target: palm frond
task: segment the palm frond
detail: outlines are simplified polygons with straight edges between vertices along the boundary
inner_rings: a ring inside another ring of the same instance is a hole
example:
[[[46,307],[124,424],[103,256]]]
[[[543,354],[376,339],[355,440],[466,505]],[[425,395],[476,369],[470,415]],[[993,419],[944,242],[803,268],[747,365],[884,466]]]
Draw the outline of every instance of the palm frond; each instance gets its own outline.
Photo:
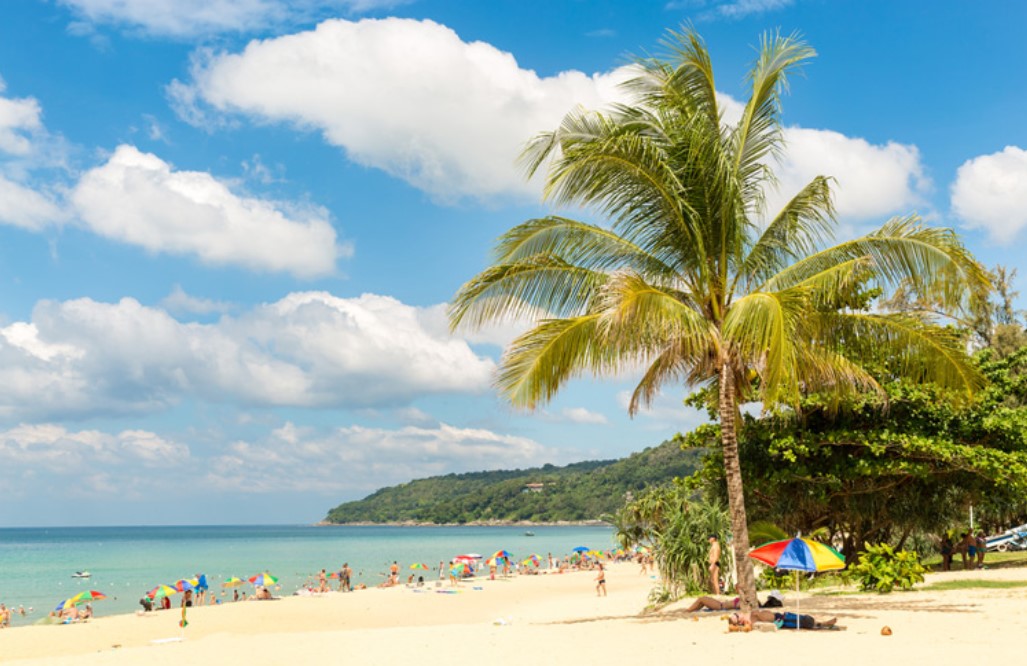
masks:
[[[567,316],[584,312],[594,293],[608,279],[605,273],[574,266],[555,257],[544,255],[533,255],[514,263],[493,265],[462,286],[449,306],[448,314],[452,330],[463,327],[477,329],[491,323],[526,317],[536,317],[540,311],[550,316]]]
[[[792,262],[813,253],[827,241],[833,229],[834,209],[831,194],[831,179],[823,176],[817,176],[789,201],[768,225],[747,255],[738,270],[738,277],[749,289],[760,284]]]

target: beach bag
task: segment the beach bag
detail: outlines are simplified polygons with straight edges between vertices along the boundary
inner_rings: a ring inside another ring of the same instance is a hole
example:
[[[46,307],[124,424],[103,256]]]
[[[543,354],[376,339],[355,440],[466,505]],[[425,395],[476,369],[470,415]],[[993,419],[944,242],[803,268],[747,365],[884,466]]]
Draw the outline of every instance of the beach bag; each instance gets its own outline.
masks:
[[[808,615],[801,615],[790,612],[774,614],[777,626],[782,629],[814,629],[814,624],[813,616]]]

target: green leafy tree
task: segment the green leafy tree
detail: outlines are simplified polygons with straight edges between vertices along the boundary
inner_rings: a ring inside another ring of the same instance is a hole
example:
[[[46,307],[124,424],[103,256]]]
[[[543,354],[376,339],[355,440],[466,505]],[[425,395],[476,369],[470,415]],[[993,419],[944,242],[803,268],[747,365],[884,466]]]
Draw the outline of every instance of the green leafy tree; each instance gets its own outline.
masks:
[[[994,528],[1027,521],[1027,371],[1027,347],[1002,357],[992,349],[981,350],[973,361],[989,384],[970,401],[959,403],[939,386],[896,379],[885,384],[885,395],[852,396],[838,410],[818,394],[803,398],[801,416],[795,414],[745,415],[740,436],[740,456],[743,476],[750,499],[750,517],[774,522],[792,533],[826,529],[829,538],[839,539],[850,562],[864,542],[897,544],[901,549],[912,534],[939,534],[966,524],[969,505],[974,505],[979,521]],[[707,456],[703,469],[691,480],[714,498],[723,496],[723,463],[715,457]],[[687,446],[708,447],[719,439],[718,427],[709,424],[684,437]]]
[[[763,225],[764,191],[775,183],[769,163],[783,149],[780,100],[788,75],[814,52],[796,37],[766,36],[750,74],[751,94],[736,125],[725,124],[708,52],[698,35],[690,31],[668,37],[669,57],[639,60],[637,76],[625,85],[632,103],[601,111],[574,110],[567,115],[559,128],[533,139],[523,155],[529,174],[544,169],[546,199],[597,211],[611,222],[609,227],[553,215],[524,222],[500,237],[494,263],[462,287],[450,307],[451,325],[475,328],[508,319],[549,314],[505,350],[497,380],[498,390],[515,405],[530,409],[551,399],[567,381],[586,372],[600,377],[639,367],[647,368],[630,401],[630,413],[652,400],[665,386],[712,385],[715,389],[739,592],[745,609],[757,605],[736,432],[740,403],[761,400],[765,407],[797,406],[804,392],[814,389],[836,396],[882,390],[873,376],[860,365],[860,351],[887,349],[897,358],[896,373],[972,390],[980,379],[967,363],[959,337],[915,316],[853,311],[845,298],[854,283],[892,287],[906,280],[913,291],[954,310],[967,304],[970,293],[988,289],[987,275],[950,230],[925,227],[914,217],[894,219],[868,235],[828,246],[834,225],[829,177],[816,176]]]

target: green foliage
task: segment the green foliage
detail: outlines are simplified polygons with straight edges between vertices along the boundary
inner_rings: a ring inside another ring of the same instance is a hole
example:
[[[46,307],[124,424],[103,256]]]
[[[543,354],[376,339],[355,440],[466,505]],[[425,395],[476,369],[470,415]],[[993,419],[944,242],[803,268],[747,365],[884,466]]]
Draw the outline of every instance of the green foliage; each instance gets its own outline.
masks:
[[[614,518],[618,539],[625,548],[641,545],[649,546],[660,572],[663,589],[674,598],[684,593],[696,594],[710,589],[710,581],[708,567],[709,535],[717,534],[722,542],[720,565],[722,571],[731,571],[731,550],[724,542],[730,526],[728,514],[720,504],[695,500],[686,484],[676,479],[672,484],[654,488],[625,506]]]
[[[620,509],[627,498],[640,494],[651,485],[667,482],[676,476],[689,475],[695,470],[702,453],[694,451],[684,452],[674,442],[668,441],[620,460],[583,462],[561,467],[549,465],[534,469],[479,472],[432,477],[381,489],[361,500],[342,504],[329,511],[325,523],[400,523],[455,524],[489,522],[547,522],[597,520]],[[545,483],[541,492],[529,492],[525,486],[529,483]]]
[[[1026,522],[1027,504],[1023,499],[1027,490],[1027,347],[1000,358],[992,349],[983,350],[973,359],[978,371],[990,381],[972,401],[955,401],[951,393],[937,386],[896,379],[884,384],[886,396],[854,396],[837,405],[816,393],[803,399],[800,411],[744,417],[739,446],[743,478],[749,491],[747,509],[754,520],[775,522],[791,534],[826,529],[827,537],[842,539],[845,556],[852,558],[864,541],[900,543],[926,553],[925,534],[938,534],[964,521],[971,502],[978,520],[992,527]],[[715,497],[725,497],[722,460],[711,453],[691,484]],[[707,424],[680,438],[685,447],[716,448],[720,428]],[[887,359],[881,359],[881,374],[888,374]],[[696,395],[690,401],[701,405],[706,396]]]
[[[903,590],[911,590],[915,584],[923,582],[925,570],[917,553],[903,550],[897,551],[889,544],[873,545],[866,543],[857,563],[851,567],[852,572],[860,581],[862,589],[886,593],[893,591],[897,587]]]

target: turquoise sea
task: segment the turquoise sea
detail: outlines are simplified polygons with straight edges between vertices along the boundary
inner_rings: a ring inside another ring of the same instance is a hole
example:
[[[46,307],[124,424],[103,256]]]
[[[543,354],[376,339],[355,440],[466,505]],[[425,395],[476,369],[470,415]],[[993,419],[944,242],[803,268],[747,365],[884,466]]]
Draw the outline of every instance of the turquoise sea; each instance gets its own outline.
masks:
[[[409,564],[422,561],[432,570],[423,572],[428,580],[438,577],[438,564],[464,552],[488,555],[505,548],[520,560],[532,554],[564,556],[580,545],[601,550],[615,546],[613,529],[606,527],[423,527],[278,525],[274,526],[211,526],[15,528],[0,528],[0,601],[16,609],[34,607],[34,612],[24,618],[14,614],[13,626],[25,625],[44,616],[62,600],[84,590],[99,590],[109,597],[93,605],[97,616],[135,612],[145,591],[205,572],[212,589],[221,592],[221,582],[234,575],[244,579],[266,570],[279,578],[280,595],[292,594],[323,568],[331,572],[347,561],[354,571],[354,584],[378,585],[393,560],[399,561],[404,576],[410,574]],[[85,580],[71,577],[77,571],[89,571],[93,576]]]

